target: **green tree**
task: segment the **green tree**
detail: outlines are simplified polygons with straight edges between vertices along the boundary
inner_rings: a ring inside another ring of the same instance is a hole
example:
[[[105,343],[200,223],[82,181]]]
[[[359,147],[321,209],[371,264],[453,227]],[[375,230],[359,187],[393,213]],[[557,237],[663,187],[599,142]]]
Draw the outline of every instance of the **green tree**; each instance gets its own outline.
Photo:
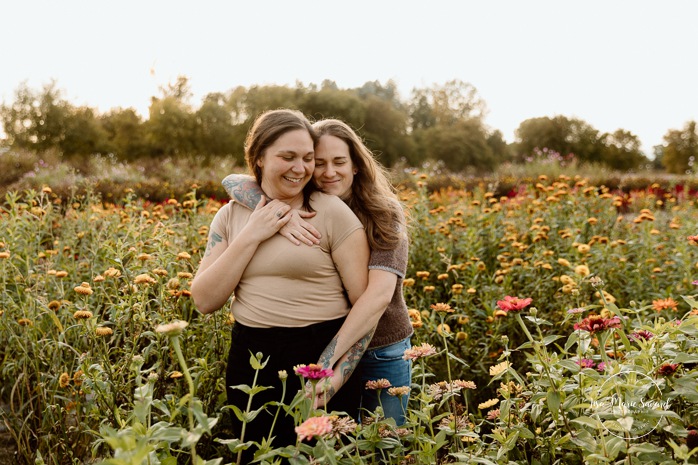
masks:
[[[197,131],[196,136],[196,145],[199,152],[208,156],[234,156],[239,162],[243,162],[243,147],[236,138],[236,133],[233,126],[231,113],[226,108],[224,95],[220,93],[212,93],[205,97],[201,106],[196,112]]]
[[[646,156],[642,153],[640,141],[637,136],[626,130],[619,129],[612,133],[606,133],[601,136],[601,142],[604,146],[603,157],[603,162],[611,168],[624,171],[638,168],[649,161]]]
[[[516,143],[517,159],[521,161],[538,149],[548,148],[566,156],[571,153],[581,162],[603,162],[603,151],[604,147],[598,131],[590,125],[582,120],[559,115],[554,117],[541,117],[528,119],[522,122],[515,132],[516,136]]]
[[[664,137],[665,144],[663,152],[662,162],[667,171],[670,173],[680,174],[693,171],[694,162],[698,159],[698,134],[696,131],[696,121],[688,121],[682,130],[669,130]]]
[[[146,139],[146,131],[141,117],[131,108],[123,109],[117,108],[111,110],[100,117],[101,124],[106,134],[108,151],[114,153],[118,159],[132,161],[145,156],[149,153],[149,149]]]
[[[77,157],[83,157],[98,153],[108,153],[108,146],[107,133],[96,116],[93,109],[86,107],[79,107],[75,108],[69,108],[65,117],[65,123],[63,136],[59,142],[58,147],[64,155],[72,158]]]
[[[459,121],[449,126],[439,125],[417,132],[419,145],[426,155],[425,159],[441,160],[450,171],[461,171],[469,168],[479,172],[486,172],[492,170],[496,164],[491,149],[488,144],[486,134],[479,121],[471,119],[469,120]]]
[[[32,90],[24,83],[19,86],[15,92],[15,97],[13,103],[0,105],[0,118],[9,143],[17,147],[38,151],[42,151],[53,148],[57,148],[65,136],[66,124],[66,119],[72,107],[62,98],[62,93],[56,86],[55,82],[51,82],[43,87],[42,91],[38,92]]]
[[[179,77],[175,83],[161,89],[162,97],[152,97],[149,109],[149,119],[145,124],[147,141],[151,148],[151,153],[160,156],[173,156],[181,154],[190,154],[194,152],[195,146],[196,118],[188,101],[192,97],[187,78]]]

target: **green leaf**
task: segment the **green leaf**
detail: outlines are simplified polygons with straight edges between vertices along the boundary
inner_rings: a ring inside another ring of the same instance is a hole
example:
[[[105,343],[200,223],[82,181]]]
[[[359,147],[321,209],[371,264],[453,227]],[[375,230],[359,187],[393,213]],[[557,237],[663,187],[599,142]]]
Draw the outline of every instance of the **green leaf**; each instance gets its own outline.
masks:
[[[600,429],[601,427],[601,423],[599,420],[589,417],[585,416],[581,416],[571,420],[572,423],[579,423],[577,424],[588,426],[595,430]]]
[[[543,345],[546,346],[555,341],[558,339],[562,338],[564,336],[556,335],[549,335],[545,337],[544,338],[542,342]]]
[[[546,397],[548,407],[555,418],[557,417],[559,412],[559,408],[561,403],[561,398],[560,393],[552,389],[548,390]]]

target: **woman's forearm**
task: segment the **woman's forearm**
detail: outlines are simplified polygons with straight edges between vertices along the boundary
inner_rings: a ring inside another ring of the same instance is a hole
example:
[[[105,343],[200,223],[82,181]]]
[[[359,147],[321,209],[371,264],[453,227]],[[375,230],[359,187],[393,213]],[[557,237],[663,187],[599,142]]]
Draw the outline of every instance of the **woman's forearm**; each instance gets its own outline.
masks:
[[[393,273],[381,270],[369,270],[369,281],[366,291],[361,295],[352,308],[340,330],[323,352],[320,358],[319,363],[327,367],[337,368],[343,356],[350,355],[349,360],[360,350],[362,355],[368,346],[378,323],[393,296],[398,277]]]

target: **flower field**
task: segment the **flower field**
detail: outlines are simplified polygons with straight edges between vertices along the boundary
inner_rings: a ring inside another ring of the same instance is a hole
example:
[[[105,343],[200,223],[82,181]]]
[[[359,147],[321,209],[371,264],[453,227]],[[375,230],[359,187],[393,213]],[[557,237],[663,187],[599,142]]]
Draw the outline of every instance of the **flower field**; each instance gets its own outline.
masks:
[[[42,191],[9,192],[0,206],[0,414],[14,451],[13,463],[78,464],[235,464],[239,449],[251,447],[261,463],[381,463],[573,464],[578,463],[692,463],[698,443],[698,285],[698,200],[684,191],[651,187],[629,193],[615,192],[581,178],[562,176],[522,181],[508,196],[495,196],[496,186],[482,185],[467,191],[446,188],[429,194],[426,176],[413,173],[413,188],[400,191],[410,217],[411,251],[404,291],[414,328],[413,348],[404,355],[415,363],[411,390],[376,380],[370,387],[410,398],[406,424],[400,427],[370,411],[360,426],[347,417],[313,410],[302,393],[288,393],[268,410],[295,415],[299,440],[295,447],[275,448],[273,443],[255,444],[231,437],[228,418],[235,413],[253,422],[254,412],[234,412],[225,407],[224,371],[232,319],[226,310],[202,317],[194,307],[187,290],[207,241],[208,227],[221,202],[198,196],[195,185],[185,197],[152,204],[130,192],[107,203],[91,192],[58,198],[47,185]],[[320,372],[311,359],[292,376]],[[258,369],[264,369],[264,355],[249,360]],[[246,388],[252,396],[259,387]]]

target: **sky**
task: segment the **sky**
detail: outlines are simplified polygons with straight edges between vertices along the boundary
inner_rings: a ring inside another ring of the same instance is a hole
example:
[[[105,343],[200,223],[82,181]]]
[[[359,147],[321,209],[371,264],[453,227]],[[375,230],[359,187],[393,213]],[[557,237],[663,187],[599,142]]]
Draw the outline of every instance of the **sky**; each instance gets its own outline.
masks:
[[[358,87],[369,81],[395,81],[403,100],[408,100],[412,89],[441,85],[455,78],[473,85],[487,105],[486,125],[501,132],[508,142],[514,141],[516,128],[527,118],[561,115],[584,120],[603,133],[622,128],[638,136],[648,156],[669,129],[680,129],[690,120],[698,120],[698,0],[552,0],[355,0],[342,2],[331,0],[198,0],[124,0],[107,2],[102,0],[0,0],[0,101],[10,103],[21,83],[37,91],[53,80],[70,103],[89,106],[103,112],[116,107],[132,107],[145,116],[152,96],[181,75],[188,77],[197,107],[208,92],[225,92],[238,86],[318,84],[329,78],[341,88]]]

